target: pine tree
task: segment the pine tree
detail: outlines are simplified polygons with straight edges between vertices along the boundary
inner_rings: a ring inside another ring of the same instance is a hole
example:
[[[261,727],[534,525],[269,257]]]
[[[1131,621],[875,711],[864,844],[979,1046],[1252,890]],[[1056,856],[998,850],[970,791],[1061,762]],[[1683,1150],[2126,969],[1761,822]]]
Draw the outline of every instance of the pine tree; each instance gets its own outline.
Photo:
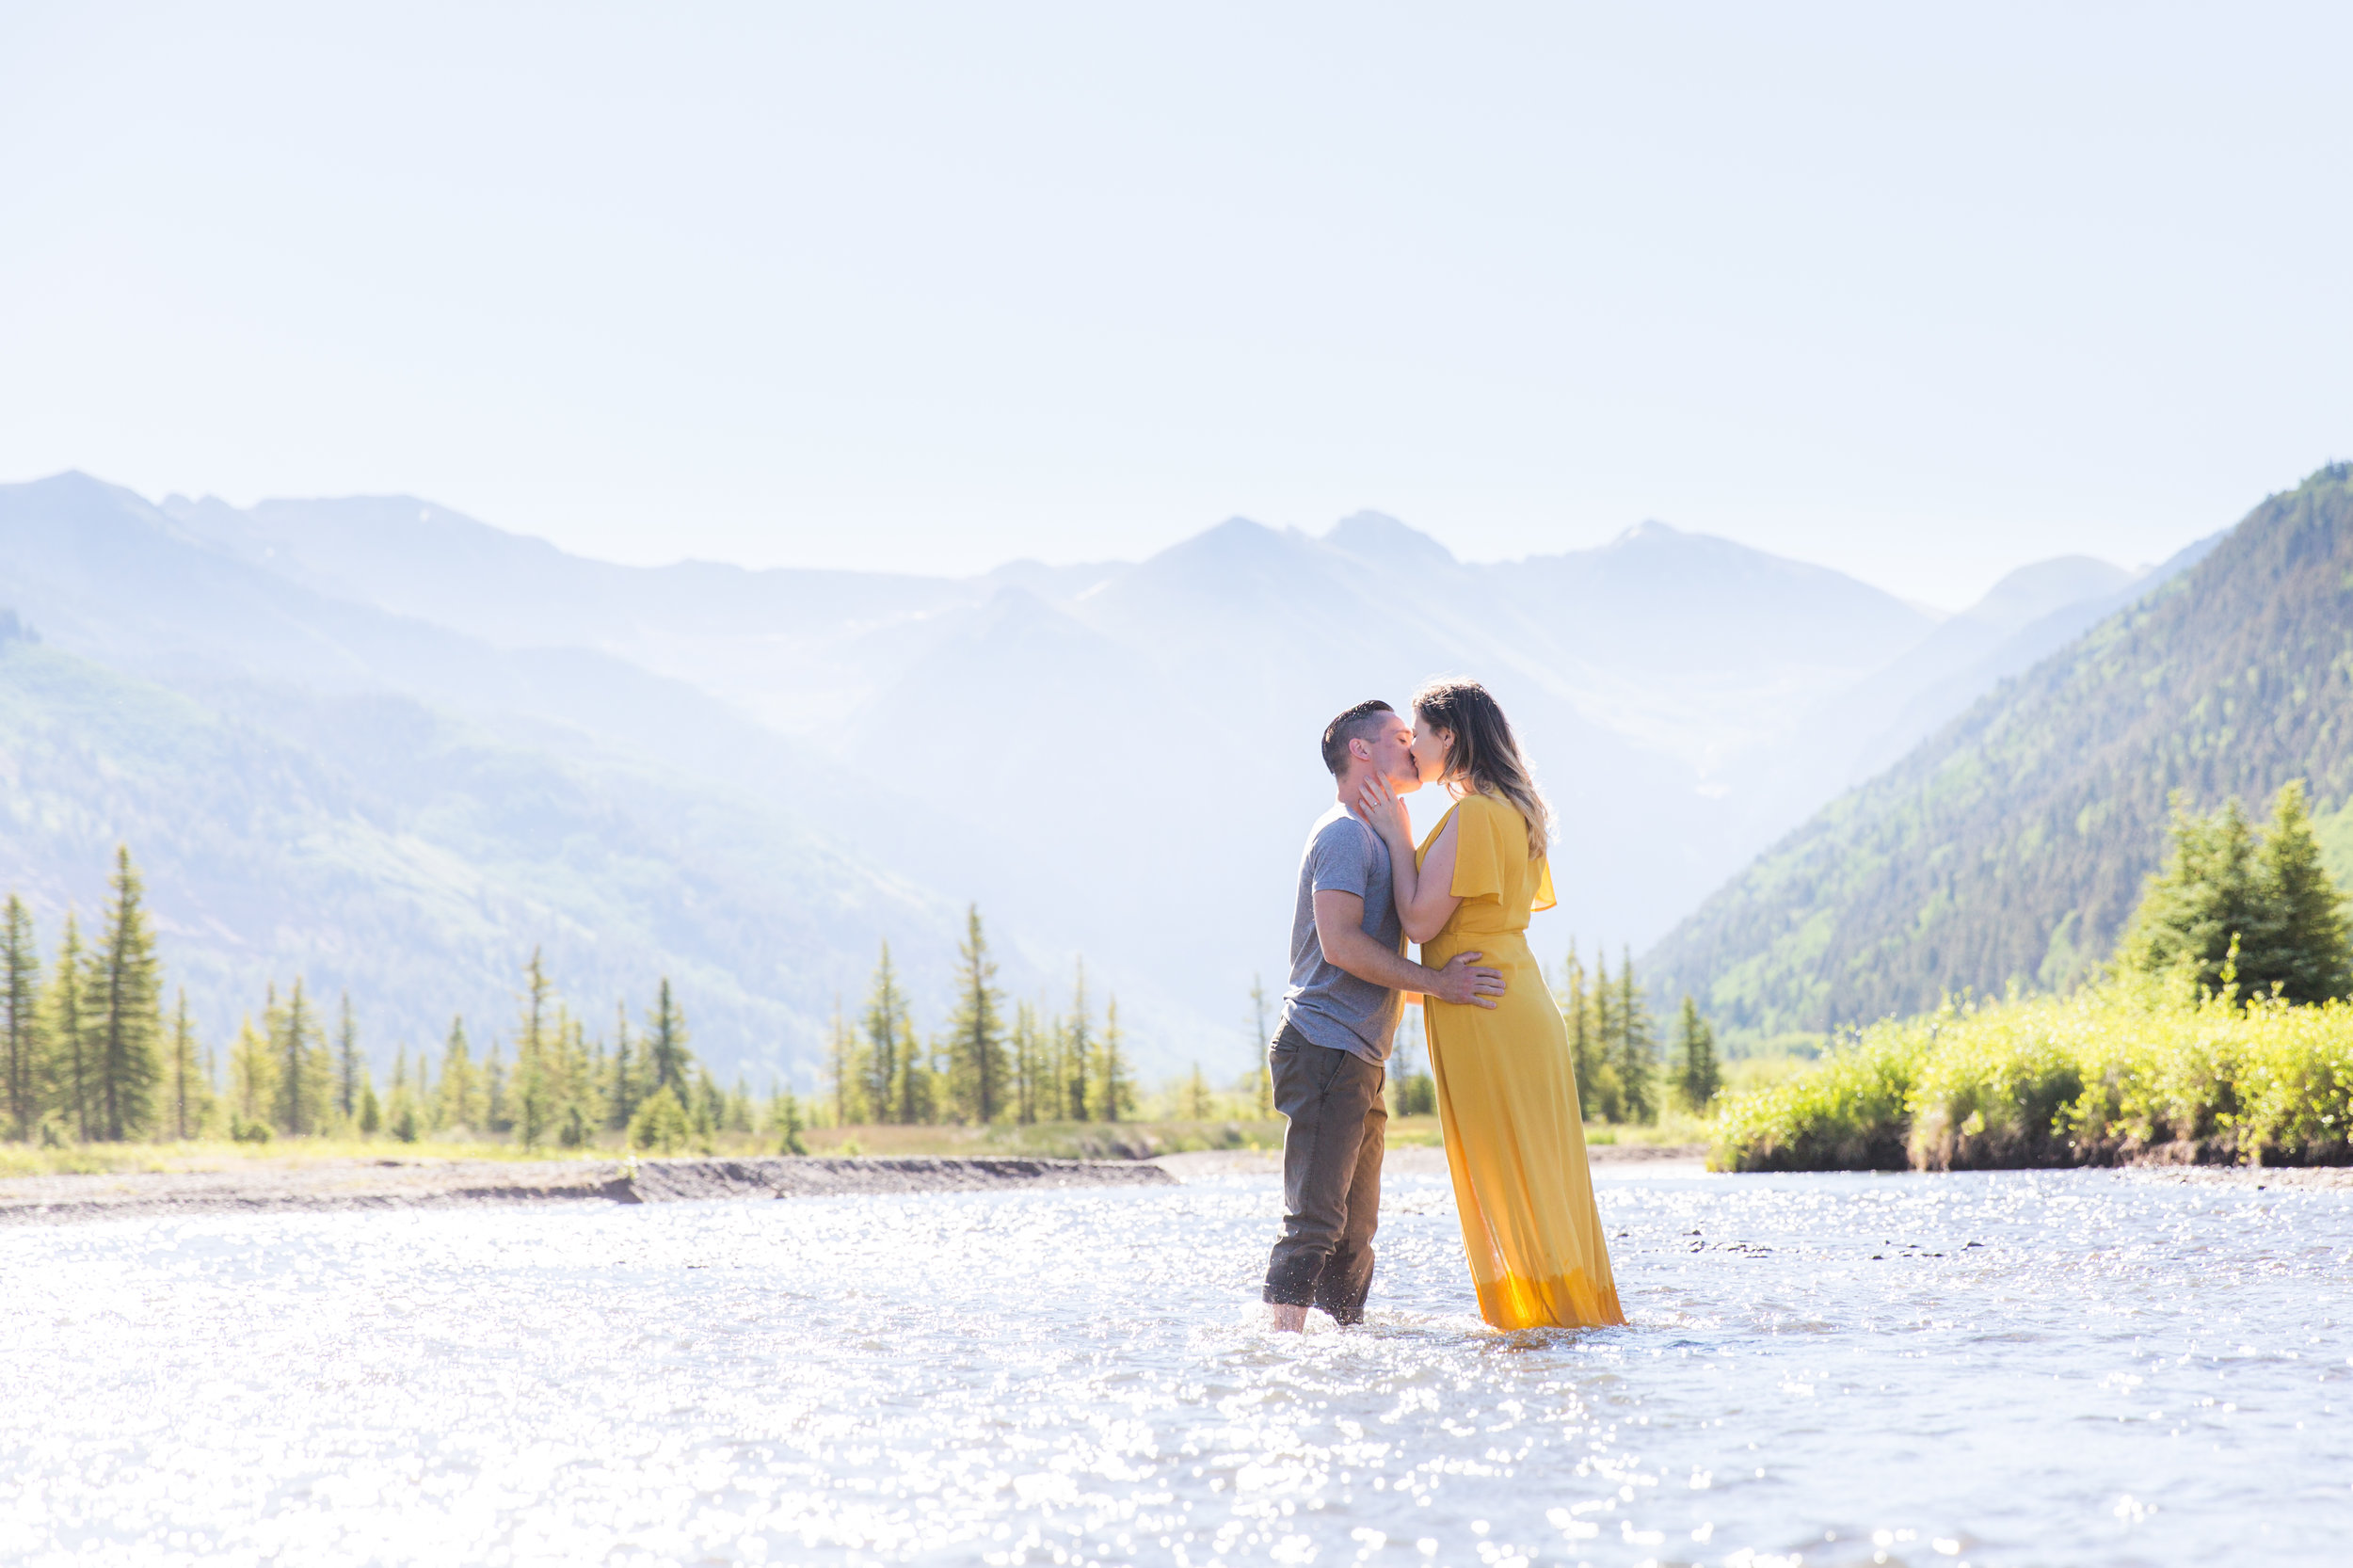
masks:
[[[2271,915],[2264,923],[2272,939],[2268,948],[2241,953],[2241,984],[2253,995],[2278,994],[2292,1003],[2314,1004],[2353,992],[2353,951],[2349,951],[2344,900],[2328,872],[2320,844],[2313,827],[2301,780],[2295,780],[2279,791],[2260,856],[2259,883]]]
[[[1037,1060],[1038,1050],[1034,1011],[1030,1003],[1024,1001],[1016,1004],[1010,1044],[1013,1083],[1013,1116],[1017,1126],[1034,1125],[1037,1113]]]
[[[632,1148],[670,1154],[689,1139],[692,1130],[685,1112],[674,1089],[665,1083],[652,1090],[640,1104],[625,1132]]]
[[[1615,991],[1603,952],[1596,954],[1592,992],[1593,1010],[1592,1032],[1593,1048],[1606,1060],[1614,1058],[1621,1043]]]
[[[1422,1030],[1416,1028],[1410,1037],[1401,1039],[1396,1055],[1392,1081],[1395,1085],[1396,1115],[1402,1116],[1435,1114],[1437,1111],[1435,1080],[1428,1066],[1427,1042]]]
[[[602,1041],[600,1037],[593,1042],[585,1061],[584,1072],[580,1083],[577,1103],[584,1127],[602,1125],[606,1108],[610,1102],[609,1091],[611,1064]]]
[[[232,1132],[248,1126],[268,1127],[277,1099],[277,1064],[269,1042],[248,1016],[242,1019],[237,1038],[232,1048],[231,1072]]]
[[[1692,998],[1688,994],[1683,998],[1680,1023],[1678,1091],[1684,1107],[1696,1113],[1705,1113],[1721,1087],[1721,1075],[1715,1050],[1711,1025],[1702,1016]]]
[[[616,1033],[609,1083],[607,1127],[616,1130],[626,1129],[639,1098],[638,1068],[632,1058],[630,1029],[625,1002],[616,1005]]]
[[[864,1090],[868,1109],[877,1123],[894,1120],[904,1070],[913,1065],[901,1057],[910,1033],[905,999],[898,986],[887,940],[882,944],[877,968],[872,980],[863,1028]]]
[[[1581,1107],[1589,1113],[1598,1112],[1601,1105],[1597,1069],[1604,1057],[1594,1032],[1584,966],[1573,939],[1562,969],[1563,986],[1558,999],[1569,1039],[1574,1078],[1578,1090]]]
[[[826,1076],[832,1086],[832,1111],[835,1127],[865,1124],[869,1119],[866,1094],[866,1063],[856,1036],[843,1015],[840,996],[837,993],[828,1031]]]
[[[503,1056],[503,1044],[495,1036],[484,1071],[484,1130],[496,1134],[511,1130],[513,1124],[511,1112],[508,1073]]]
[[[707,1069],[697,1066],[689,1107],[690,1124],[696,1145],[707,1152],[724,1116],[723,1096]]]
[[[1621,1046],[1615,1064],[1620,1080],[1620,1090],[1628,1121],[1643,1123],[1656,1122],[1659,1111],[1656,1075],[1656,1042],[1646,1006],[1637,984],[1629,950],[1622,951],[1617,1014]]]
[[[596,1062],[585,1036],[584,1023],[559,1006],[554,1042],[552,1107],[556,1142],[565,1148],[584,1147],[593,1137],[592,1113],[596,1099],[594,1068]]]
[[[1060,1032],[1068,1118],[1080,1122],[1089,1121],[1092,1101],[1089,1092],[1089,1077],[1095,1044],[1086,993],[1083,959],[1078,961],[1072,1011]]]
[[[88,954],[82,944],[74,914],[68,910],[45,1002],[43,1027],[50,1058],[46,1073],[46,1097],[81,1142],[92,1141],[95,1128],[94,1064],[90,1059],[94,1000],[88,997]]]
[[[682,1107],[684,1096],[690,1093],[689,1074],[693,1061],[686,1022],[673,996],[669,980],[665,976],[659,980],[656,1009],[648,1018],[648,1032],[645,1043],[649,1090],[668,1088]]]
[[[4,929],[0,929],[0,1077],[4,1075],[8,1136],[18,1141],[30,1141],[38,1119],[46,1048],[41,1006],[40,967],[31,914],[19,896],[11,893],[7,904]]]
[[[184,988],[177,993],[169,1052],[171,1068],[169,1077],[170,1120],[173,1136],[183,1142],[200,1136],[210,1121],[213,1109],[212,1084],[201,1062]]]
[[[2171,848],[2159,872],[2153,877],[2116,951],[2118,968],[2153,974],[2186,973],[2202,991],[2222,989],[2222,970],[2234,939],[2243,952],[2266,952],[2274,945],[2263,892],[2258,845],[2240,803],[2233,797],[2209,819],[2189,812],[2184,796],[2177,791],[2172,798]]]
[[[382,1108],[371,1076],[363,1074],[358,1125],[362,1135],[371,1138],[380,1131],[383,1124]]]
[[[1610,979],[1604,952],[1597,952],[1591,986],[1586,997],[1584,1032],[1591,1073],[1589,1082],[1579,1084],[1583,1112],[1609,1124],[1628,1119],[1626,1096],[1617,1064],[1623,1050],[1623,1034],[1616,989]]]
[[[1133,1114],[1135,1097],[1131,1075],[1122,1048],[1123,1039],[1118,1021],[1116,998],[1114,993],[1108,1000],[1106,1026],[1102,1039],[1099,1075],[1100,1120],[1114,1124]]]
[[[345,1122],[356,1119],[359,1107],[359,1091],[363,1068],[351,1000],[347,989],[341,995],[337,1052],[336,1104]]]
[[[898,1052],[903,1064],[900,1076],[900,1098],[895,1119],[902,1125],[925,1125],[938,1120],[941,1075],[938,1059],[943,1053],[939,1041],[934,1040],[927,1050],[917,1034],[910,1017],[905,1022]]]
[[[765,1129],[768,1135],[776,1141],[776,1151],[779,1155],[805,1156],[809,1152],[804,1140],[805,1123],[800,1101],[790,1088],[779,1083],[772,1087]]]
[[[1197,1122],[1209,1120],[1213,1113],[1210,1090],[1199,1062],[1195,1059],[1189,1079],[1185,1081],[1183,1113],[1185,1119]]]
[[[441,1096],[431,1070],[431,1053],[421,1047],[414,1061],[410,1098],[416,1125],[421,1133],[439,1132],[445,1125],[440,1114]]]
[[[959,949],[958,1000],[949,1023],[952,1061],[951,1099],[960,1118],[984,1127],[1000,1119],[1005,1112],[1007,1066],[1003,1022],[1003,997],[992,985],[998,968],[990,958],[981,918],[975,904],[968,907],[967,935]]]
[[[439,1119],[444,1127],[461,1128],[473,1132],[487,1131],[488,1110],[479,1071],[473,1065],[471,1048],[461,1016],[455,1016],[445,1043],[440,1086]]]
[[[315,1014],[306,1005],[305,982],[297,975],[286,1005],[272,1020],[272,1044],[279,1069],[274,1121],[278,1129],[295,1137],[321,1132],[332,1098],[331,1065]]]
[[[1258,1116],[1261,1121],[1273,1119],[1271,1047],[1272,1043],[1267,1016],[1267,999],[1260,975],[1254,972],[1250,997],[1255,1019],[1253,1037],[1257,1083],[1257,1098]]]
[[[525,969],[526,984],[519,1025],[514,1088],[520,1141],[526,1149],[539,1145],[552,1129],[555,1118],[551,1054],[554,1043],[551,1035],[552,990],[545,975],[540,950],[536,946]]]
[[[395,1139],[403,1143],[414,1144],[421,1133],[420,1120],[409,1078],[407,1048],[404,1041],[397,1048],[390,1102],[385,1114],[386,1126]]]
[[[153,1098],[161,1075],[161,971],[145,911],[142,883],[125,846],[119,846],[112,885],[114,897],[102,943],[91,957],[94,1048],[101,1126],[107,1141],[120,1142],[147,1130],[153,1123]]]

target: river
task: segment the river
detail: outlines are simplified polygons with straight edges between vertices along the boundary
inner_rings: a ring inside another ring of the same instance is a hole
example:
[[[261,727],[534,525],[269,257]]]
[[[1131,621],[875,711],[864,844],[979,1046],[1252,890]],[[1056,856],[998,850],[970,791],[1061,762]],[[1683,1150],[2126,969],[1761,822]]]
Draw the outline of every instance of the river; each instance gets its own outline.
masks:
[[[1601,1176],[1627,1329],[1497,1335],[1475,1320],[1444,1180],[1391,1180],[1370,1322],[1286,1338],[1259,1329],[1253,1303],[1280,1194],[1264,1176],[1133,1190],[139,1220],[0,1229],[0,1559],[13,1562],[1246,1564],[2166,1564],[2344,1562],[2353,1551],[2353,1192],[2192,1184],[2082,1171],[1928,1176]]]

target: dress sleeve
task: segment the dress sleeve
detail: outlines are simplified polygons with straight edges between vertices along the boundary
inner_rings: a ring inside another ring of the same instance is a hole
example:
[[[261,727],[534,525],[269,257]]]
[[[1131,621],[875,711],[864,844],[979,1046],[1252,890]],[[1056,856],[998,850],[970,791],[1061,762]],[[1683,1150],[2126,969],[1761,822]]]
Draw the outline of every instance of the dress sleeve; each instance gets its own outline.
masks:
[[[1455,861],[1449,892],[1458,899],[1500,898],[1502,889],[1501,868],[1496,816],[1492,804],[1480,795],[1466,795],[1455,808]]]
[[[1531,912],[1541,912],[1555,907],[1557,900],[1549,870],[1548,857],[1537,863],[1537,882],[1534,896],[1531,902]]]

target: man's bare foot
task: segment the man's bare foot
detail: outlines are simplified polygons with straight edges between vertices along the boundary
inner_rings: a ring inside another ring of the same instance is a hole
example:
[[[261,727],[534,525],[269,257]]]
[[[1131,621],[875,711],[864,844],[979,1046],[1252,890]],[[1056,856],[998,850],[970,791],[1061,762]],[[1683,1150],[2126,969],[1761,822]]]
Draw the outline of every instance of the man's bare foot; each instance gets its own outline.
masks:
[[[1309,1308],[1305,1305],[1272,1304],[1272,1326],[1278,1332],[1303,1332]]]

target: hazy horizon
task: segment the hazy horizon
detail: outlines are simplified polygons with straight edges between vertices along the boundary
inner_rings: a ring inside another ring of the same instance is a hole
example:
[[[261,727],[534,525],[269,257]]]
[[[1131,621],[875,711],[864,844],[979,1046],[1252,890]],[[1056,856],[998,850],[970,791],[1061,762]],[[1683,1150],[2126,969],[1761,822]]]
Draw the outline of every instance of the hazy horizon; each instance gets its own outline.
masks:
[[[1279,532],[1289,530],[1321,539],[1351,517],[1368,513],[1386,517],[1435,541],[1465,565],[1504,565],[1531,558],[1606,548],[1646,527],[1662,526],[1683,535],[1726,540],[1802,565],[1835,571],[1917,607],[1946,616],[1964,612],[1982,598],[1982,593],[1953,602],[1917,598],[1832,560],[1786,554],[1706,530],[1681,527],[1666,519],[1642,518],[1596,539],[1500,556],[1467,554],[1440,532],[1381,507],[1369,505],[1316,524],[1277,523],[1236,512],[1207,520],[1147,550],[1123,555],[1050,556],[1001,554],[970,570],[936,569],[885,562],[857,566],[784,559],[758,563],[706,554],[682,554],[637,559],[579,548],[560,538],[518,528],[410,489],[367,494],[303,495],[265,492],[244,499],[170,488],[152,494],[123,485],[151,504],[219,502],[243,511],[269,504],[298,504],[344,500],[405,500],[457,515],[513,536],[546,544],[576,558],[607,565],[648,568],[683,565],[723,566],[746,570],[836,570],[965,580],[1032,563],[1056,568],[1133,565],[1231,520],[1246,520]],[[2057,552],[2022,559],[1996,571],[1987,589],[2013,573],[2070,555],[2098,560],[2137,575],[2152,569],[2164,559],[2115,560],[2080,552]],[[0,485],[34,483],[56,474],[0,476]],[[70,470],[106,485],[120,483],[106,474]]]

